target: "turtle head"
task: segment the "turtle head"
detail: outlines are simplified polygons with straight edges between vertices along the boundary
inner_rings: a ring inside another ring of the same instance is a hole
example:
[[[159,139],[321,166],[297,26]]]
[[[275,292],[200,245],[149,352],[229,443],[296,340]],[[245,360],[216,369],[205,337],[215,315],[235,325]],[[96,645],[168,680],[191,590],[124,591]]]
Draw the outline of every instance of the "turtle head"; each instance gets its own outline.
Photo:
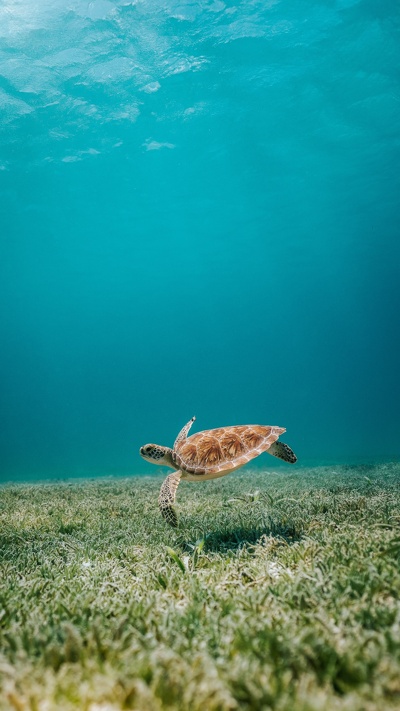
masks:
[[[140,447],[140,454],[145,460],[155,464],[171,466],[172,464],[172,460],[171,456],[172,452],[170,448],[154,444],[148,444]]]

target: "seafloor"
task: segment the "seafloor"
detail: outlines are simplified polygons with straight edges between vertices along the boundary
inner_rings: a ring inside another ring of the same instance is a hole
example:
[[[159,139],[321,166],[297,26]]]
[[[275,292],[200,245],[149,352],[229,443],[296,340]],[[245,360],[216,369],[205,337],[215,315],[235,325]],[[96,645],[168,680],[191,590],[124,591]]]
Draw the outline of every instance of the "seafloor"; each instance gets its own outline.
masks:
[[[0,489],[0,709],[51,711],[57,709],[173,711],[276,709],[280,711],[377,711],[398,709],[400,704],[400,464],[390,463],[368,466],[303,468],[240,472],[202,485],[181,483],[178,492],[179,528],[170,529],[158,514],[157,499],[161,476],[78,480],[59,483],[9,484]]]

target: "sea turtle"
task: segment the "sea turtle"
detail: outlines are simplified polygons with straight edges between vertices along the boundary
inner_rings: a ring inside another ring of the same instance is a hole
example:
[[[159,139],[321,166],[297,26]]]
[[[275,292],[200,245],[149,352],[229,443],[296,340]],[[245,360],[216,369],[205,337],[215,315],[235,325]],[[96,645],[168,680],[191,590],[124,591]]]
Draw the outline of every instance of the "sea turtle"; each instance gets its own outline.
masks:
[[[172,448],[151,444],[147,444],[140,448],[140,454],[145,460],[155,464],[169,466],[176,470],[165,479],[161,488],[158,502],[161,513],[170,525],[177,527],[177,516],[174,506],[177,488],[181,478],[191,481],[203,481],[224,476],[237,469],[262,453],[266,452],[289,463],[296,463],[297,457],[287,444],[277,441],[280,435],[285,432],[285,428],[274,426],[253,425],[231,426],[202,431],[187,438],[188,433],[196,418],[194,416],[183,428],[178,435]]]

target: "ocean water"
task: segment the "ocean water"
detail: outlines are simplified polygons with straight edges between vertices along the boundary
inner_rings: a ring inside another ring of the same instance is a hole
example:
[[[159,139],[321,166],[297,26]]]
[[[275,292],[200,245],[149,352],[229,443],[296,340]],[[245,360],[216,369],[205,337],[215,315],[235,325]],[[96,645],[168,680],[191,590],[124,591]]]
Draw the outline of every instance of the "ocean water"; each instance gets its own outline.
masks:
[[[400,454],[400,239],[399,216],[400,180],[400,7],[391,0],[243,0],[238,2],[167,0],[70,0],[1,0],[0,5],[0,258],[1,392],[0,462],[2,479],[156,472],[138,456],[139,446],[150,441],[171,446],[179,429],[196,414],[195,431],[230,424],[274,424],[288,428],[284,440],[296,451],[300,464],[349,463],[397,460]],[[256,461],[259,466],[280,466],[266,455]]]

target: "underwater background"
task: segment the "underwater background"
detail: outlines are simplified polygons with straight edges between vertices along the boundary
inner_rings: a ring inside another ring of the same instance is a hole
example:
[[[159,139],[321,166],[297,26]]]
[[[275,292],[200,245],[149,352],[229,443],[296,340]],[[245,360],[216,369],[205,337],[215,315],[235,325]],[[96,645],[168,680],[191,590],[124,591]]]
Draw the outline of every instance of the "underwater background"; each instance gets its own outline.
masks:
[[[0,1],[0,314],[1,336],[0,464],[2,480],[157,472],[139,457],[138,448],[147,441],[171,446],[180,428],[195,414],[194,431],[232,424],[270,424],[288,428],[284,439],[297,453],[300,465],[398,460],[400,453],[400,240],[399,217],[400,177],[400,10],[397,2],[380,0],[259,1],[95,0],[89,3],[77,0],[4,1]],[[251,465],[278,468],[280,461],[263,456]]]

